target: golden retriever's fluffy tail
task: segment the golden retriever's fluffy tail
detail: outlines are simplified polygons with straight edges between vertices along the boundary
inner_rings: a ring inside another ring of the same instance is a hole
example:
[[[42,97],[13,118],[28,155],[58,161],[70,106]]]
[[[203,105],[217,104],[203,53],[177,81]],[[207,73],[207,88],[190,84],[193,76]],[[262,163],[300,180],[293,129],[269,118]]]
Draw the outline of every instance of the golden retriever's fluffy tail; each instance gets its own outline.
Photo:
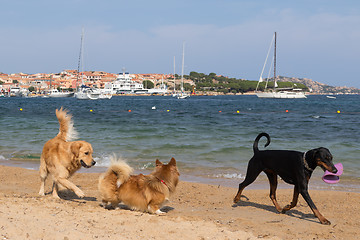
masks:
[[[56,115],[58,119],[60,127],[59,128],[59,132],[57,136],[58,137],[63,140],[66,141],[72,141],[77,138],[77,136],[78,134],[73,126],[72,116],[69,114],[67,113],[69,112],[61,107],[60,109],[56,109]]]

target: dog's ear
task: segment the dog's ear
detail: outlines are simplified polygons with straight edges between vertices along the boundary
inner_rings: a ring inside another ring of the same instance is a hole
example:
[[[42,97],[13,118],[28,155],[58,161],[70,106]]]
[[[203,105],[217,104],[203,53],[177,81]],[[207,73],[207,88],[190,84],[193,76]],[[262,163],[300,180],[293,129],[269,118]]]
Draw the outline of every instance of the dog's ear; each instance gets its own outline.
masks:
[[[82,143],[80,142],[73,142],[71,145],[71,152],[76,156],[74,157],[79,157],[80,149],[82,147]]]
[[[163,165],[162,161],[161,163],[157,158],[156,161],[156,167],[161,166]]]
[[[168,165],[171,165],[176,166],[176,162],[175,158],[172,158],[169,163]]]
[[[315,156],[318,151],[318,149],[313,149],[308,151],[306,156],[308,157],[309,156],[311,160],[315,160]]]

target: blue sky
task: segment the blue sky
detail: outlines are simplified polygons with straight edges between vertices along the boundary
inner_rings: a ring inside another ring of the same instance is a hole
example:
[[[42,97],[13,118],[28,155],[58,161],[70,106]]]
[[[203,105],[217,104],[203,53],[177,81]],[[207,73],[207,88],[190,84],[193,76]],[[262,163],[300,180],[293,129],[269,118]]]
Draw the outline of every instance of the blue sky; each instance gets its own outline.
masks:
[[[102,1],[88,0],[30,0],[0,0],[0,72],[9,73],[23,72],[27,73],[50,72],[60,72],[65,69],[77,69],[80,45],[81,28],[85,28],[84,60],[85,70],[100,70],[115,73],[121,72],[123,68],[132,73],[172,73],[174,55],[176,59],[176,73],[181,74],[182,44],[185,40],[185,73],[192,71],[207,73],[213,72],[231,77],[258,80],[274,32],[278,32],[277,47],[277,73],[282,76],[309,78],[319,82],[335,86],[352,86],[360,89],[360,0],[299,0],[295,1],[243,0],[133,0],[129,1],[115,0]]]

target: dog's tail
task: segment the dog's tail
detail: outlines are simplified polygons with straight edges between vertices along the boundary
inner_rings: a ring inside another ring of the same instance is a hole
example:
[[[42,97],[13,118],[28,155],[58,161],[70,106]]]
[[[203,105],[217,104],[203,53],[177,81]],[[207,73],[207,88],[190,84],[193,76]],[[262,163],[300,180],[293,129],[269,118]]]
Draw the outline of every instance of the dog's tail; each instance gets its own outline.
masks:
[[[77,134],[78,135],[74,127],[73,126],[72,116],[69,114],[67,113],[69,112],[61,107],[60,109],[56,109],[56,115],[58,119],[60,127],[59,128],[59,132],[57,136],[58,137],[63,140],[66,141],[71,141],[77,138]]]
[[[119,188],[121,185],[122,184],[127,181],[133,172],[133,168],[132,168],[124,161],[118,158],[115,157],[117,156],[112,156],[111,159],[111,164],[108,169],[103,178],[107,176],[115,176],[117,180],[116,183],[117,187]]]
[[[271,141],[269,134],[262,132],[264,133],[260,133],[256,138],[253,145],[253,149],[254,153],[259,152],[258,145],[258,143],[261,138],[261,137],[265,136],[267,139],[267,143],[265,145],[266,148],[270,143],[270,139]]]

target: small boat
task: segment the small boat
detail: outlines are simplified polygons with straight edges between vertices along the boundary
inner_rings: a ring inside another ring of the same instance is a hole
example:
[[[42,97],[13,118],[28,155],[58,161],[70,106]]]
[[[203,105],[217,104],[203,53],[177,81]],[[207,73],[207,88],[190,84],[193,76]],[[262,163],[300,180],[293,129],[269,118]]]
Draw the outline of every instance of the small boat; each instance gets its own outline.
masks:
[[[335,96],[327,95],[326,97],[330,99],[336,99],[336,97]]]
[[[190,97],[188,94],[184,93],[185,94],[179,94],[177,97],[177,99],[185,99]]]
[[[113,94],[105,89],[100,89],[100,92],[99,99],[111,99],[113,95],[111,95]]]
[[[10,97],[21,97],[21,88],[19,87],[11,87],[8,94]]]
[[[50,89],[48,92],[47,96],[51,98],[67,97],[71,97],[75,94],[72,92],[67,92],[69,91],[61,92],[57,90],[59,89]]]

